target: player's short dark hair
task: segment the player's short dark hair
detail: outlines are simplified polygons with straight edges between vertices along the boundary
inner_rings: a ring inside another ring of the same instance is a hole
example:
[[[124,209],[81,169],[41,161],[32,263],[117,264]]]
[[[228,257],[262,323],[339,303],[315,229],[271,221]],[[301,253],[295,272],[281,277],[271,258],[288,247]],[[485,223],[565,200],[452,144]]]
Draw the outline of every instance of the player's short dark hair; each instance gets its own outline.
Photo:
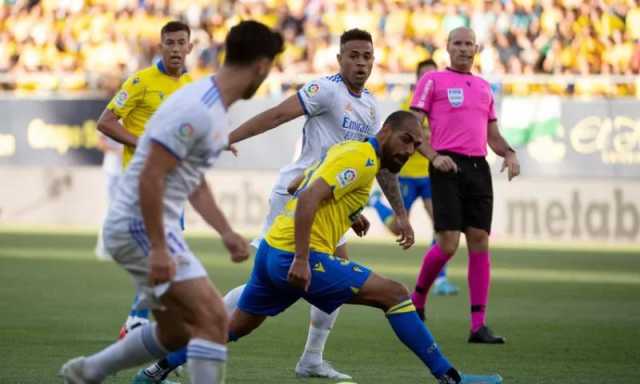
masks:
[[[355,28],[345,31],[340,37],[340,47],[350,41],[367,41],[373,44],[372,37],[370,33],[366,31]]]
[[[431,66],[435,67],[437,69],[438,67],[436,62],[432,59],[428,59],[421,61],[417,64],[416,71],[416,76],[419,75],[420,72],[424,67]]]
[[[251,63],[260,58],[266,58],[273,60],[275,56],[283,51],[283,39],[280,33],[272,30],[265,25],[256,21],[250,20],[248,21],[243,21],[231,28],[225,40],[225,58],[224,63],[230,65],[246,65]]]
[[[168,33],[174,32],[183,31],[187,32],[187,35],[190,36],[191,32],[190,27],[186,24],[182,22],[178,21],[170,21],[162,27],[161,32],[161,37]]]
[[[383,126],[389,125],[392,130],[394,131],[398,129],[402,128],[407,121],[412,120],[418,122],[417,117],[411,112],[402,110],[398,110],[390,114],[385,120]]]

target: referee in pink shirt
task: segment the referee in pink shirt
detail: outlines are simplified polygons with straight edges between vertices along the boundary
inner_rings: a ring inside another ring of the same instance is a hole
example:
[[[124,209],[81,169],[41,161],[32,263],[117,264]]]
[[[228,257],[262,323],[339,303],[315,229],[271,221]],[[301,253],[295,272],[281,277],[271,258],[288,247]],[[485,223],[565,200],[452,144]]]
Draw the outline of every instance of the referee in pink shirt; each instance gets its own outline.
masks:
[[[457,250],[461,231],[465,234],[469,251],[468,275],[471,309],[471,330],[468,342],[477,343],[502,344],[506,339],[496,335],[486,326],[485,318],[490,282],[489,234],[491,229],[493,201],[492,179],[489,166],[485,159],[488,144],[495,153],[505,159],[501,170],[507,169],[509,181],[520,173],[519,163],[515,152],[504,139],[498,129],[492,92],[488,82],[470,72],[478,48],[473,30],[462,27],[450,32],[447,43],[451,66],[445,70],[425,74],[417,84],[411,105],[412,110],[416,111],[421,119],[427,117],[431,133],[430,143],[424,143],[420,150],[429,158],[436,237],[437,241],[425,255],[412,297],[415,306],[423,315],[427,294],[439,272]]]

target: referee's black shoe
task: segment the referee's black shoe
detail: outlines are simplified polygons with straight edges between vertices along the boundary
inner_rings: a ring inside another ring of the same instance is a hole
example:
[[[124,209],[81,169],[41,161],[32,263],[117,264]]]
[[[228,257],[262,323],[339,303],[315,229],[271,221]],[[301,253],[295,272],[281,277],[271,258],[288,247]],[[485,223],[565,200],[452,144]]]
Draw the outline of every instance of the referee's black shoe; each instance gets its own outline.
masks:
[[[506,340],[504,337],[494,335],[490,328],[483,326],[475,332],[471,332],[468,341],[469,343],[492,344],[504,344]]]

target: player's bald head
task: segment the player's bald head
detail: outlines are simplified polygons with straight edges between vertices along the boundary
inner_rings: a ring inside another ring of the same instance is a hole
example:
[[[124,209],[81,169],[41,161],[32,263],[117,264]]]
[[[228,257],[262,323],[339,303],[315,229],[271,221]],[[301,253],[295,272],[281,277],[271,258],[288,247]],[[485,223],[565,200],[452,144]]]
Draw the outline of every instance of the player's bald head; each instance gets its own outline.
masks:
[[[411,130],[418,129],[420,124],[417,118],[413,113],[406,111],[399,110],[392,113],[387,117],[383,124],[383,128],[386,127],[392,131],[403,130]]]
[[[475,45],[476,40],[475,32],[471,28],[465,27],[457,27],[449,32],[447,41],[447,45],[456,40],[471,40]]]

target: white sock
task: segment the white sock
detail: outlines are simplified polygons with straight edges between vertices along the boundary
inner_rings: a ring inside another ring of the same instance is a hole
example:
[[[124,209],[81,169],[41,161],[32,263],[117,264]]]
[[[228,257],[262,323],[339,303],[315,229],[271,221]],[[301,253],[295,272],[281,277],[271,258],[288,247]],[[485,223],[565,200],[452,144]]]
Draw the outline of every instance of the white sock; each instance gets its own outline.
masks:
[[[86,358],[84,362],[84,375],[87,380],[100,382],[109,375],[125,369],[129,368],[164,357],[168,352],[160,343],[157,337],[155,323],[150,323],[136,328],[131,331],[122,339],[99,352]]]
[[[220,384],[224,383],[224,374],[227,355],[227,347],[224,345],[199,338],[190,339],[187,349],[187,364],[188,370],[191,380],[191,384]]]
[[[340,308],[336,309],[333,313],[327,314],[321,310],[311,305],[310,316],[310,326],[304,352],[300,359],[300,360],[309,365],[317,365],[322,363],[323,359],[323,354],[327,339],[340,311]]]
[[[238,303],[243,292],[246,286],[247,285],[242,285],[233,289],[227,293],[224,297],[224,303],[227,314],[231,315],[235,310],[238,306]]]

